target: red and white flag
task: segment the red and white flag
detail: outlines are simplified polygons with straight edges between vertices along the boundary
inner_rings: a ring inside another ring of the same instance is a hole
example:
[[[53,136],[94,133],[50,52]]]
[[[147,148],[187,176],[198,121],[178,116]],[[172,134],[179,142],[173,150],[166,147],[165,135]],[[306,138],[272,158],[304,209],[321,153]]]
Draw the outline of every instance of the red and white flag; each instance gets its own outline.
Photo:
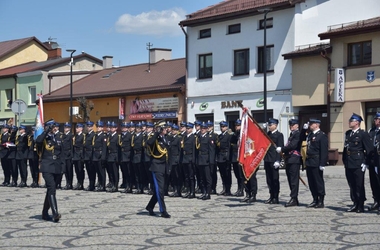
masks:
[[[248,181],[258,168],[260,163],[263,159],[267,151],[271,145],[271,141],[263,129],[259,126],[255,120],[249,117],[247,108],[243,108],[243,113],[241,121],[240,139],[239,148],[239,156],[238,160],[242,166],[244,175]]]

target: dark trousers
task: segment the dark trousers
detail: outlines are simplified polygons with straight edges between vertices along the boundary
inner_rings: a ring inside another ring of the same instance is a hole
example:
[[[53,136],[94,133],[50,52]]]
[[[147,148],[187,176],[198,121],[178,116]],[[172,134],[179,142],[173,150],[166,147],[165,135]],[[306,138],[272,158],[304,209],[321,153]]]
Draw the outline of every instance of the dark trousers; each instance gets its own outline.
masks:
[[[139,190],[143,190],[144,180],[144,174],[145,170],[143,164],[140,162],[136,163],[133,163],[133,167],[135,175],[136,188]]]
[[[309,185],[309,188],[313,197],[321,196],[325,196],[325,185],[323,175],[323,171],[319,170],[319,167],[313,167],[307,166],[306,168],[306,172]]]
[[[195,164],[195,169],[196,185],[197,189],[202,187],[202,183],[201,172],[200,173],[198,164]]]
[[[373,199],[376,201],[380,201],[380,181],[379,176],[375,171],[375,166],[371,165],[370,164],[368,171],[369,169],[369,174],[370,184],[372,192]],[[380,170],[380,166],[378,166],[378,173]]]
[[[116,162],[107,162],[107,167],[109,170],[109,178],[111,183],[114,187],[118,187],[119,179],[119,170],[118,163]],[[111,177],[112,175],[112,179]]]
[[[71,185],[72,187],[73,181],[73,175],[74,171],[72,161],[71,159],[65,159],[63,165],[63,172],[65,176],[66,180],[66,185]]]
[[[176,190],[180,193],[183,182],[182,177],[183,175],[181,166],[177,164],[178,165],[172,165],[172,170],[171,172],[173,185],[178,189],[180,190]]]
[[[98,181],[99,185],[103,188],[105,188],[106,182],[106,173],[104,163],[103,161],[93,161],[93,163],[96,173],[98,177]]]
[[[219,162],[218,165],[219,171],[222,179],[223,185],[224,186],[226,191],[229,192],[231,188],[232,180],[231,170],[231,166],[230,162]]]
[[[354,203],[361,204],[363,204],[366,199],[365,193],[364,182],[364,176],[365,176],[364,172],[362,172],[361,168],[347,168],[346,166],[345,170],[346,178],[348,182],[348,184],[350,188],[350,193],[352,197]]]
[[[279,168],[275,169],[273,165],[275,163],[273,162],[264,162],[264,166],[266,175],[266,179],[267,185],[269,189],[270,196],[274,198],[278,198],[280,189],[279,174]]]
[[[61,177],[61,174],[43,173],[42,174],[42,175],[45,181],[45,183],[47,190],[45,197],[44,205],[44,209],[51,207],[49,206],[51,205],[45,206],[45,204],[49,204],[49,199],[48,197],[54,196],[55,198],[56,192],[56,186],[59,181]],[[48,212],[46,211],[48,210],[44,211],[42,212]]]
[[[154,209],[154,208],[157,202],[158,203],[160,212],[162,213],[166,211],[166,206],[164,200],[165,177],[165,173],[156,172],[152,172],[152,179],[154,184],[153,187],[153,194],[147,206],[147,208]]]
[[[94,165],[92,161],[90,160],[86,160],[85,163],[86,168],[89,180],[89,187],[91,188],[95,188],[96,174],[96,170]]]
[[[251,194],[256,195],[258,190],[257,175],[257,170],[246,183],[245,186],[245,191],[249,194]]]
[[[36,156],[32,159],[27,160],[29,161],[29,165],[32,178],[32,179],[34,183],[38,183],[39,166],[38,156]]]
[[[209,165],[199,165],[199,170],[201,174],[203,187],[202,188],[203,193],[208,194],[208,195],[211,194],[212,181],[210,167]]]
[[[7,158],[1,158],[1,163],[4,175],[4,183],[8,184],[10,183],[11,173],[11,167]]]
[[[238,187],[238,189],[242,189],[244,185],[244,175],[242,171],[242,168],[238,162],[233,162],[232,165],[235,177],[237,181]]]
[[[210,163],[210,169],[211,173],[212,183],[211,188],[212,186],[212,190],[216,190],[217,182],[217,167],[215,163]]]
[[[289,164],[286,164],[286,173],[288,181],[290,192],[290,197],[293,198],[298,198],[299,188],[299,178],[300,174],[299,172],[300,168],[300,164],[291,163],[287,163]]]
[[[20,173],[21,181],[22,182],[26,183],[27,181],[27,174],[28,176],[27,167],[27,161],[26,159],[22,159],[20,160],[16,160],[16,164],[18,169]]]
[[[195,165],[192,163],[184,163],[183,165],[184,169],[183,167],[185,177],[188,181],[188,186],[191,194],[195,192],[195,174],[196,170],[195,169]]]
[[[149,171],[150,165],[150,161],[143,161],[142,164],[142,184],[144,188],[147,187],[149,187],[149,184],[152,183],[152,175],[150,169]]]
[[[10,159],[9,158],[9,163],[11,167],[12,182],[16,183],[17,185],[18,177],[18,168],[16,163],[16,159],[14,158]]]
[[[131,162],[121,162],[120,165],[121,170],[122,174],[122,184],[125,184],[127,188],[128,187],[132,188],[133,178],[132,173],[133,175],[134,171],[131,171],[132,167],[132,166]]]
[[[83,161],[79,160],[75,160],[73,161],[74,163],[75,171],[77,178],[78,183],[82,185],[83,185],[84,177],[84,166]]]

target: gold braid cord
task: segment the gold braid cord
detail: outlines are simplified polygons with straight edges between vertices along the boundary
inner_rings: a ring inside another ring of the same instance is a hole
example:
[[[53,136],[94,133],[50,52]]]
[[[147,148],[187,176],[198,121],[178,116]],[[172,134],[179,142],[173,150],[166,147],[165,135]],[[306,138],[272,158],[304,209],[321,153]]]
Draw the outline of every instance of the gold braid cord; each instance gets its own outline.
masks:
[[[31,140],[32,136],[33,135],[29,135],[28,138],[28,146],[29,148],[32,144],[32,138]]]
[[[200,143],[198,141],[198,136],[196,136],[195,139],[196,149],[199,149],[200,147]]]
[[[19,139],[19,135],[16,136],[15,145],[17,146],[19,144],[18,137]]]
[[[131,141],[131,146],[134,147],[134,142],[135,134],[133,134]]]
[[[166,148],[162,148],[159,144],[157,140],[156,141],[156,142],[154,146],[153,147],[153,148],[149,147],[148,147],[150,155],[157,159],[162,157],[162,156],[166,155],[166,160],[168,160],[168,155],[167,150]],[[159,155],[154,155],[153,152],[154,152],[154,147],[156,147],[158,152],[161,154]]]

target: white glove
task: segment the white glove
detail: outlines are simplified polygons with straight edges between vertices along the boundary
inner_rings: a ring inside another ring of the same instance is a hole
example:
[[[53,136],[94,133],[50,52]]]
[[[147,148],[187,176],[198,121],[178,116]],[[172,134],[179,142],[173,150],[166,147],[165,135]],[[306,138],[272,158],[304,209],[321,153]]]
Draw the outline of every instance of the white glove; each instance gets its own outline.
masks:
[[[368,165],[367,165],[363,163],[361,164],[362,172],[365,172],[368,167]]]
[[[378,173],[378,168],[379,167],[375,166],[374,169],[376,173],[377,175]]]
[[[277,160],[276,163],[275,161],[273,165],[275,169],[278,169],[280,166],[280,164]]]
[[[309,123],[306,123],[303,125],[303,129],[308,129],[309,127]]]
[[[326,170],[325,169],[325,167],[323,166],[319,166],[319,170],[322,171]]]
[[[263,127],[264,129],[267,128],[267,123],[263,123]]]
[[[276,150],[277,153],[280,153],[281,151],[281,147],[277,147]]]

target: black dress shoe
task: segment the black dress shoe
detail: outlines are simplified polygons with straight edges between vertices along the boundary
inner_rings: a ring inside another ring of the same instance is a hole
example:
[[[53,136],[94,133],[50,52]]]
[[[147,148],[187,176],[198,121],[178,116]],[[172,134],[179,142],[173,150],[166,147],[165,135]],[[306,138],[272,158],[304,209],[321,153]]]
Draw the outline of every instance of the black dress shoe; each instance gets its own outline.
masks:
[[[202,199],[206,194],[204,192],[203,194],[197,197],[197,199]]]
[[[112,186],[111,182],[110,184],[109,182],[106,186],[106,188],[111,188]]]
[[[239,201],[242,202],[248,202],[250,198],[250,195],[247,193],[245,197],[241,200]]]
[[[224,195],[226,192],[224,188],[220,193],[217,193],[217,195]]]
[[[369,209],[370,211],[377,210],[378,210],[379,206],[379,204],[376,200],[373,205],[372,203],[372,205]]]
[[[126,184],[122,184],[118,187],[121,188],[126,188]]]
[[[7,186],[10,187],[16,187],[17,185],[17,183],[13,182],[12,182]]]
[[[61,189],[65,190],[68,190],[73,189],[72,185],[68,184],[66,185]]]
[[[188,195],[190,196],[186,197],[190,199],[196,198],[195,194],[193,193],[191,194]]]
[[[186,198],[188,198],[190,195],[190,193],[186,193],[181,197]]]
[[[240,197],[244,196],[243,191],[240,189],[238,189],[233,195],[233,196]]]
[[[316,206],[317,204],[317,200],[313,200],[312,203],[310,203],[307,207],[307,208],[311,208]]]
[[[358,205],[356,213],[364,213],[364,204],[360,205]]]
[[[46,221],[50,221],[52,219],[49,215],[48,213],[42,213],[42,219]]]
[[[279,202],[278,198],[273,198],[269,204],[279,204]]]
[[[345,211],[348,212],[357,212],[358,206],[359,205],[355,204],[347,210]]]
[[[25,182],[21,182],[18,186],[19,187],[24,188],[22,187],[27,187],[27,184]]]
[[[165,218],[169,218],[172,216],[165,211],[161,213],[161,217]]]
[[[285,208],[286,207],[298,206],[299,204],[298,199],[294,198],[291,198],[288,203],[285,204]]]
[[[267,204],[271,204],[271,203],[273,199],[271,196],[270,198],[263,203]]]
[[[203,196],[202,199],[203,200],[210,200],[211,199],[210,194],[207,194]]]
[[[232,193],[229,191],[227,191],[222,195],[227,196],[232,196]]]
[[[106,190],[103,186],[99,186],[94,190],[97,192],[105,192]]]
[[[257,195],[251,195],[250,199],[246,202],[251,203],[252,203],[257,201],[256,196]]]
[[[153,210],[154,209],[150,208],[146,207],[146,209],[149,213],[150,216],[156,216],[156,215]]]
[[[210,194],[217,194],[215,189],[212,189]]]
[[[136,189],[138,190],[133,191],[133,194],[141,194],[144,192],[140,189]]]
[[[88,191],[93,191],[96,189],[93,187],[87,186],[89,187],[87,187],[83,190]]]

